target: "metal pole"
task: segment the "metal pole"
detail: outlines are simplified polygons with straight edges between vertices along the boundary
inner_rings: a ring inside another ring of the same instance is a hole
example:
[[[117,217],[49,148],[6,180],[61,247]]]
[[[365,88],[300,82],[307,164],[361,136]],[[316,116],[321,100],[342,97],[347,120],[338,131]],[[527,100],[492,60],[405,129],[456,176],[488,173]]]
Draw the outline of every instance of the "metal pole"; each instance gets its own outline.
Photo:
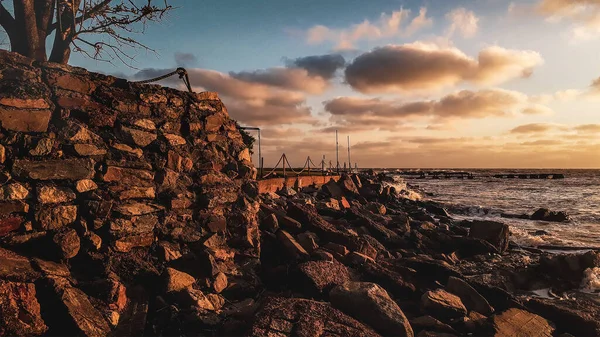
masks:
[[[307,160],[308,170],[308,176],[311,176],[310,163],[310,157],[309,155]]]
[[[261,178],[262,177],[263,171],[263,164],[261,150],[261,132],[259,128],[258,131],[258,145],[259,149],[258,153],[259,157],[260,173]]]
[[[260,174],[262,180],[263,177],[263,172],[264,158],[261,157],[260,160]]]
[[[323,158],[321,163],[322,165],[322,175],[325,175],[325,155],[323,155]]]
[[[339,171],[340,167],[339,162],[339,151],[338,134],[338,130],[336,130],[336,170],[338,175],[339,175]]]
[[[347,136],[348,150],[348,165],[349,171],[351,174],[352,170],[352,167],[350,157],[350,145],[349,136]]]
[[[285,161],[286,157],[284,153],[282,156],[282,165],[283,169],[284,185],[285,183],[286,174]]]

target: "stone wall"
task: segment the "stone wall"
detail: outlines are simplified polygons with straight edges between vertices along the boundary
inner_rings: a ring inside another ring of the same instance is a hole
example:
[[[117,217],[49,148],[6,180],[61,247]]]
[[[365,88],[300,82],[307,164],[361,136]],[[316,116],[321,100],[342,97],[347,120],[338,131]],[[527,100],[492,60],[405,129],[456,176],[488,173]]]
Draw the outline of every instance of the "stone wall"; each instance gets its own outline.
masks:
[[[83,69],[48,63],[39,63],[12,53],[0,51],[0,304],[0,316],[4,316],[0,335],[35,335],[47,330],[60,334],[106,335],[112,328],[130,332],[136,316],[124,308],[158,305],[151,290],[171,275],[166,271],[171,267],[193,275],[197,282],[211,288],[217,275],[246,284],[252,281],[253,263],[246,263],[248,270],[241,270],[232,262],[235,257],[252,262],[259,254],[258,210],[256,176],[247,145],[215,92],[188,93],[153,85],[138,85],[122,79],[89,72]],[[29,319],[18,313],[24,310],[30,314]],[[140,284],[144,290],[133,291]]]

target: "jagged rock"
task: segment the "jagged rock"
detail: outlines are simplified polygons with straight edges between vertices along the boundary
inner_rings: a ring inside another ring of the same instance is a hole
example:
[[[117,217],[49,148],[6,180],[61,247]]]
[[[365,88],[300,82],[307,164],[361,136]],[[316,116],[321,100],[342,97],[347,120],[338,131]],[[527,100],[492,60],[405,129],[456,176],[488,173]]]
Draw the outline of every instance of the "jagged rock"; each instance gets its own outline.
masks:
[[[138,148],[134,148],[128,145],[119,143],[116,143],[111,145],[114,149],[131,154],[140,159],[143,155],[143,150],[142,150]]]
[[[423,330],[439,332],[452,333],[457,333],[456,330],[447,324],[441,322],[433,317],[426,315],[428,316],[423,316],[411,319],[410,323],[414,330]]]
[[[374,283],[360,282],[347,282],[342,285],[333,288],[329,294],[330,300],[333,306],[348,314],[373,327],[383,334],[398,336],[413,336],[414,334],[408,320],[398,305],[391,299],[386,291],[378,285]]]
[[[37,143],[35,147],[29,151],[29,154],[33,156],[43,156],[47,155],[51,153],[55,143],[55,140],[50,138],[41,138]]]
[[[562,211],[551,211],[544,208],[540,208],[531,215],[531,220],[536,220],[554,222],[567,222],[571,220],[569,216],[566,212]]]
[[[327,303],[303,299],[283,298],[278,297],[266,299],[265,304],[257,314],[250,330],[249,336],[255,337],[270,336],[321,336],[325,334],[332,337],[338,336],[351,337],[375,337],[380,336],[370,328],[332,307]]]
[[[220,295],[216,294],[207,294],[206,296],[207,300],[211,303],[215,310],[221,310],[225,303],[225,299]]]
[[[555,329],[554,328],[549,321],[539,316],[523,310],[515,308],[511,308],[499,314],[494,315],[491,320],[492,320],[494,332],[494,336],[499,337],[519,336],[526,337],[548,337],[552,336]]]
[[[53,238],[54,243],[55,243],[59,249],[59,253],[61,258],[65,259],[69,259],[74,257],[78,254],[80,247],[80,239],[77,233],[74,229],[70,229],[57,233]]]
[[[318,239],[318,237],[313,233],[309,232],[306,232],[298,234],[297,239],[298,242],[309,254],[319,247],[317,243]]]
[[[175,146],[185,145],[186,143],[186,139],[178,135],[165,133],[167,134],[162,135],[166,138],[170,145]]]
[[[351,264],[356,265],[362,265],[371,262],[371,263],[375,263],[374,259],[366,255],[356,252],[351,252],[348,256],[348,260]]]
[[[109,166],[103,176],[103,180],[106,182],[114,182],[125,185],[132,186],[153,187],[154,175],[151,171],[139,169],[127,168],[113,166]]]
[[[98,188],[98,186],[93,180],[89,179],[81,179],[83,180],[78,180],[75,187],[78,193],[83,193],[94,190]]]
[[[85,244],[93,249],[93,250],[98,251],[101,249],[102,245],[102,238],[98,235],[90,231],[84,235]]]
[[[300,275],[298,281],[301,289],[311,294],[323,294],[328,292],[332,287],[343,284],[348,281],[350,281],[350,274],[347,268],[337,261],[310,261],[299,265],[298,268]]]
[[[29,191],[26,187],[19,183],[13,183],[0,187],[0,200],[6,201],[9,200],[23,200],[29,198]]]
[[[146,233],[148,234],[133,235],[124,237],[117,240],[113,242],[113,247],[116,251],[125,253],[130,251],[134,248],[141,247],[147,247],[151,246],[154,242],[154,233]]]
[[[331,180],[322,186],[323,191],[329,195],[334,198],[339,198],[343,196],[343,191],[341,187],[332,179]]]
[[[18,176],[23,178],[27,178],[35,180],[73,180],[88,179],[92,178],[95,172],[94,167],[94,161],[90,159],[63,159],[61,160],[46,160],[42,161],[16,160],[13,165],[13,173]]]
[[[195,283],[196,281],[194,277],[186,273],[177,270],[172,268],[166,268],[163,276],[165,280],[165,286],[166,292],[179,291],[189,287]]]
[[[287,232],[283,230],[278,230],[276,234],[279,241],[285,249],[287,254],[296,259],[307,259],[309,256],[308,252],[294,239],[292,235]]]
[[[0,221],[0,237],[4,236],[11,232],[18,230],[21,226],[21,225],[24,221],[24,219],[20,217],[16,217],[12,217],[1,218]]]
[[[421,299],[421,306],[424,312],[428,313],[437,318],[444,320],[466,316],[467,310],[459,297],[448,292],[442,289],[438,289],[433,291],[429,291],[424,294]]]
[[[53,112],[47,109],[43,110],[8,109],[4,108],[0,108],[0,121],[4,129],[21,132],[46,132],[52,113]]]
[[[156,196],[156,191],[154,187],[129,187],[118,192],[118,200],[137,199],[154,199]]]
[[[476,220],[471,223],[470,228],[469,236],[475,238],[482,239],[490,243],[497,248],[499,252],[503,252],[508,249],[509,239],[509,226],[505,224],[497,222],[491,221],[484,221]]]
[[[138,216],[155,213],[160,211],[164,209],[162,206],[154,204],[150,204],[138,202],[130,201],[116,206],[114,210],[119,213],[126,216]]]
[[[182,255],[178,248],[176,244],[164,241],[159,242],[160,253],[161,251],[161,257],[163,261],[168,262],[176,260],[182,257]]]
[[[349,252],[347,248],[345,246],[338,244],[330,242],[326,244],[322,247],[330,251],[338,254],[343,257],[344,256],[346,256]]]
[[[268,231],[275,233],[279,227],[279,224],[276,215],[272,213],[263,218],[261,222],[261,228]]]
[[[141,147],[145,147],[157,139],[157,134],[139,130],[126,127],[122,127],[121,130],[126,141],[131,142],[136,145]]]
[[[557,330],[577,336],[596,336],[600,335],[600,305],[592,298],[579,296],[578,298],[556,300],[552,299],[535,298],[529,299],[526,303],[527,308],[549,320],[556,324]]]
[[[43,204],[52,203],[62,203],[69,202],[75,199],[76,197],[75,193],[71,189],[64,187],[58,187],[50,185],[42,185],[37,188],[37,201]]]
[[[590,251],[583,254],[564,254],[545,256],[540,259],[540,269],[547,274],[564,281],[568,281],[573,286],[578,286],[580,285],[586,269],[591,268],[600,267],[600,253],[592,251]]]
[[[358,189],[351,178],[348,175],[344,174],[340,179],[338,182],[339,186],[340,186],[344,193],[346,193],[350,195],[355,195],[355,196],[359,195],[359,193]]]
[[[290,217],[285,215],[277,214],[277,219],[280,226],[285,229],[291,231],[296,232],[302,229],[302,224],[294,219]]]
[[[216,276],[213,282],[213,288],[216,293],[221,293],[228,285],[228,281],[227,277],[224,273],[220,272]]]
[[[8,250],[0,248],[0,279],[21,282],[29,282],[39,278],[39,272],[36,271],[29,260],[25,257]]]
[[[475,311],[487,316],[493,313],[493,309],[485,298],[466,282],[462,279],[451,276],[448,280],[446,287],[447,291],[458,296],[461,300],[465,307],[470,311]]]
[[[193,306],[198,309],[212,311],[216,310],[212,302],[201,290],[193,289],[190,287],[186,287],[179,290],[182,290],[179,295],[180,299],[180,302],[188,305]]]
[[[40,229],[45,230],[52,230],[60,228],[74,223],[77,217],[77,206],[73,205],[66,206],[48,206],[43,208],[37,212],[36,216],[36,220]]]
[[[368,204],[367,202],[366,208],[370,211],[375,214],[384,215],[386,214],[386,209],[384,205],[380,203],[374,202],[369,202]]]
[[[0,335],[5,336],[32,336],[41,335],[46,332],[48,328],[42,318],[40,312],[40,305],[36,297],[36,291],[34,283],[11,282],[0,280]]]

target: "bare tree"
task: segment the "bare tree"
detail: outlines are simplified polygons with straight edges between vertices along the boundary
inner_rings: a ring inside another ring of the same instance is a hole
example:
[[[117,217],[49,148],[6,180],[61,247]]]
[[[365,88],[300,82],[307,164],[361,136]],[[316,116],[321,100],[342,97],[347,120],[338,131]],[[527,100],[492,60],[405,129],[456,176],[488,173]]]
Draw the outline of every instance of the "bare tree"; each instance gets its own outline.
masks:
[[[129,48],[143,48],[150,51],[150,48],[134,39],[132,34],[143,32],[147,23],[160,21],[173,7],[168,4],[168,0],[164,0],[158,5],[153,0],[12,0],[12,8],[3,6],[6,0],[0,0],[0,25],[7,34],[12,51],[42,61],[49,61],[66,64],[69,60],[72,51],[83,53],[92,58],[106,61],[119,60],[127,65],[133,59],[128,52]],[[47,39],[54,34],[50,56],[47,56]]]

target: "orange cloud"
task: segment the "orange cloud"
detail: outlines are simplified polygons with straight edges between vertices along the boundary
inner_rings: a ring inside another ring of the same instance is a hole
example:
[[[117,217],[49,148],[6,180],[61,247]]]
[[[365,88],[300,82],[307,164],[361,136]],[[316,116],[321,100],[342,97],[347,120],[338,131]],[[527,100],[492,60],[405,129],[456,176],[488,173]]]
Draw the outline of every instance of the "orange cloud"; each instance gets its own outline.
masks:
[[[414,90],[436,89],[455,85],[462,82],[469,82],[488,85],[501,83],[515,78],[526,77],[530,76],[534,68],[544,62],[538,52],[530,51],[511,50],[494,46],[483,49],[479,54],[478,59],[471,58],[456,48],[443,48],[432,44],[418,43],[380,47],[359,56],[350,63],[345,71],[346,81],[355,89],[363,93],[392,92],[402,92]]]
[[[456,32],[459,32],[462,36],[466,38],[470,38],[476,35],[478,31],[479,27],[479,19],[473,11],[468,10],[464,8],[457,8],[446,14],[446,18],[451,22],[446,35],[451,36]]]
[[[296,90],[314,94],[321,94],[328,88],[329,82],[324,78],[320,76],[311,76],[307,70],[298,68],[275,67],[262,70],[238,72],[230,72],[230,77],[247,82],[258,83],[290,90]]]

